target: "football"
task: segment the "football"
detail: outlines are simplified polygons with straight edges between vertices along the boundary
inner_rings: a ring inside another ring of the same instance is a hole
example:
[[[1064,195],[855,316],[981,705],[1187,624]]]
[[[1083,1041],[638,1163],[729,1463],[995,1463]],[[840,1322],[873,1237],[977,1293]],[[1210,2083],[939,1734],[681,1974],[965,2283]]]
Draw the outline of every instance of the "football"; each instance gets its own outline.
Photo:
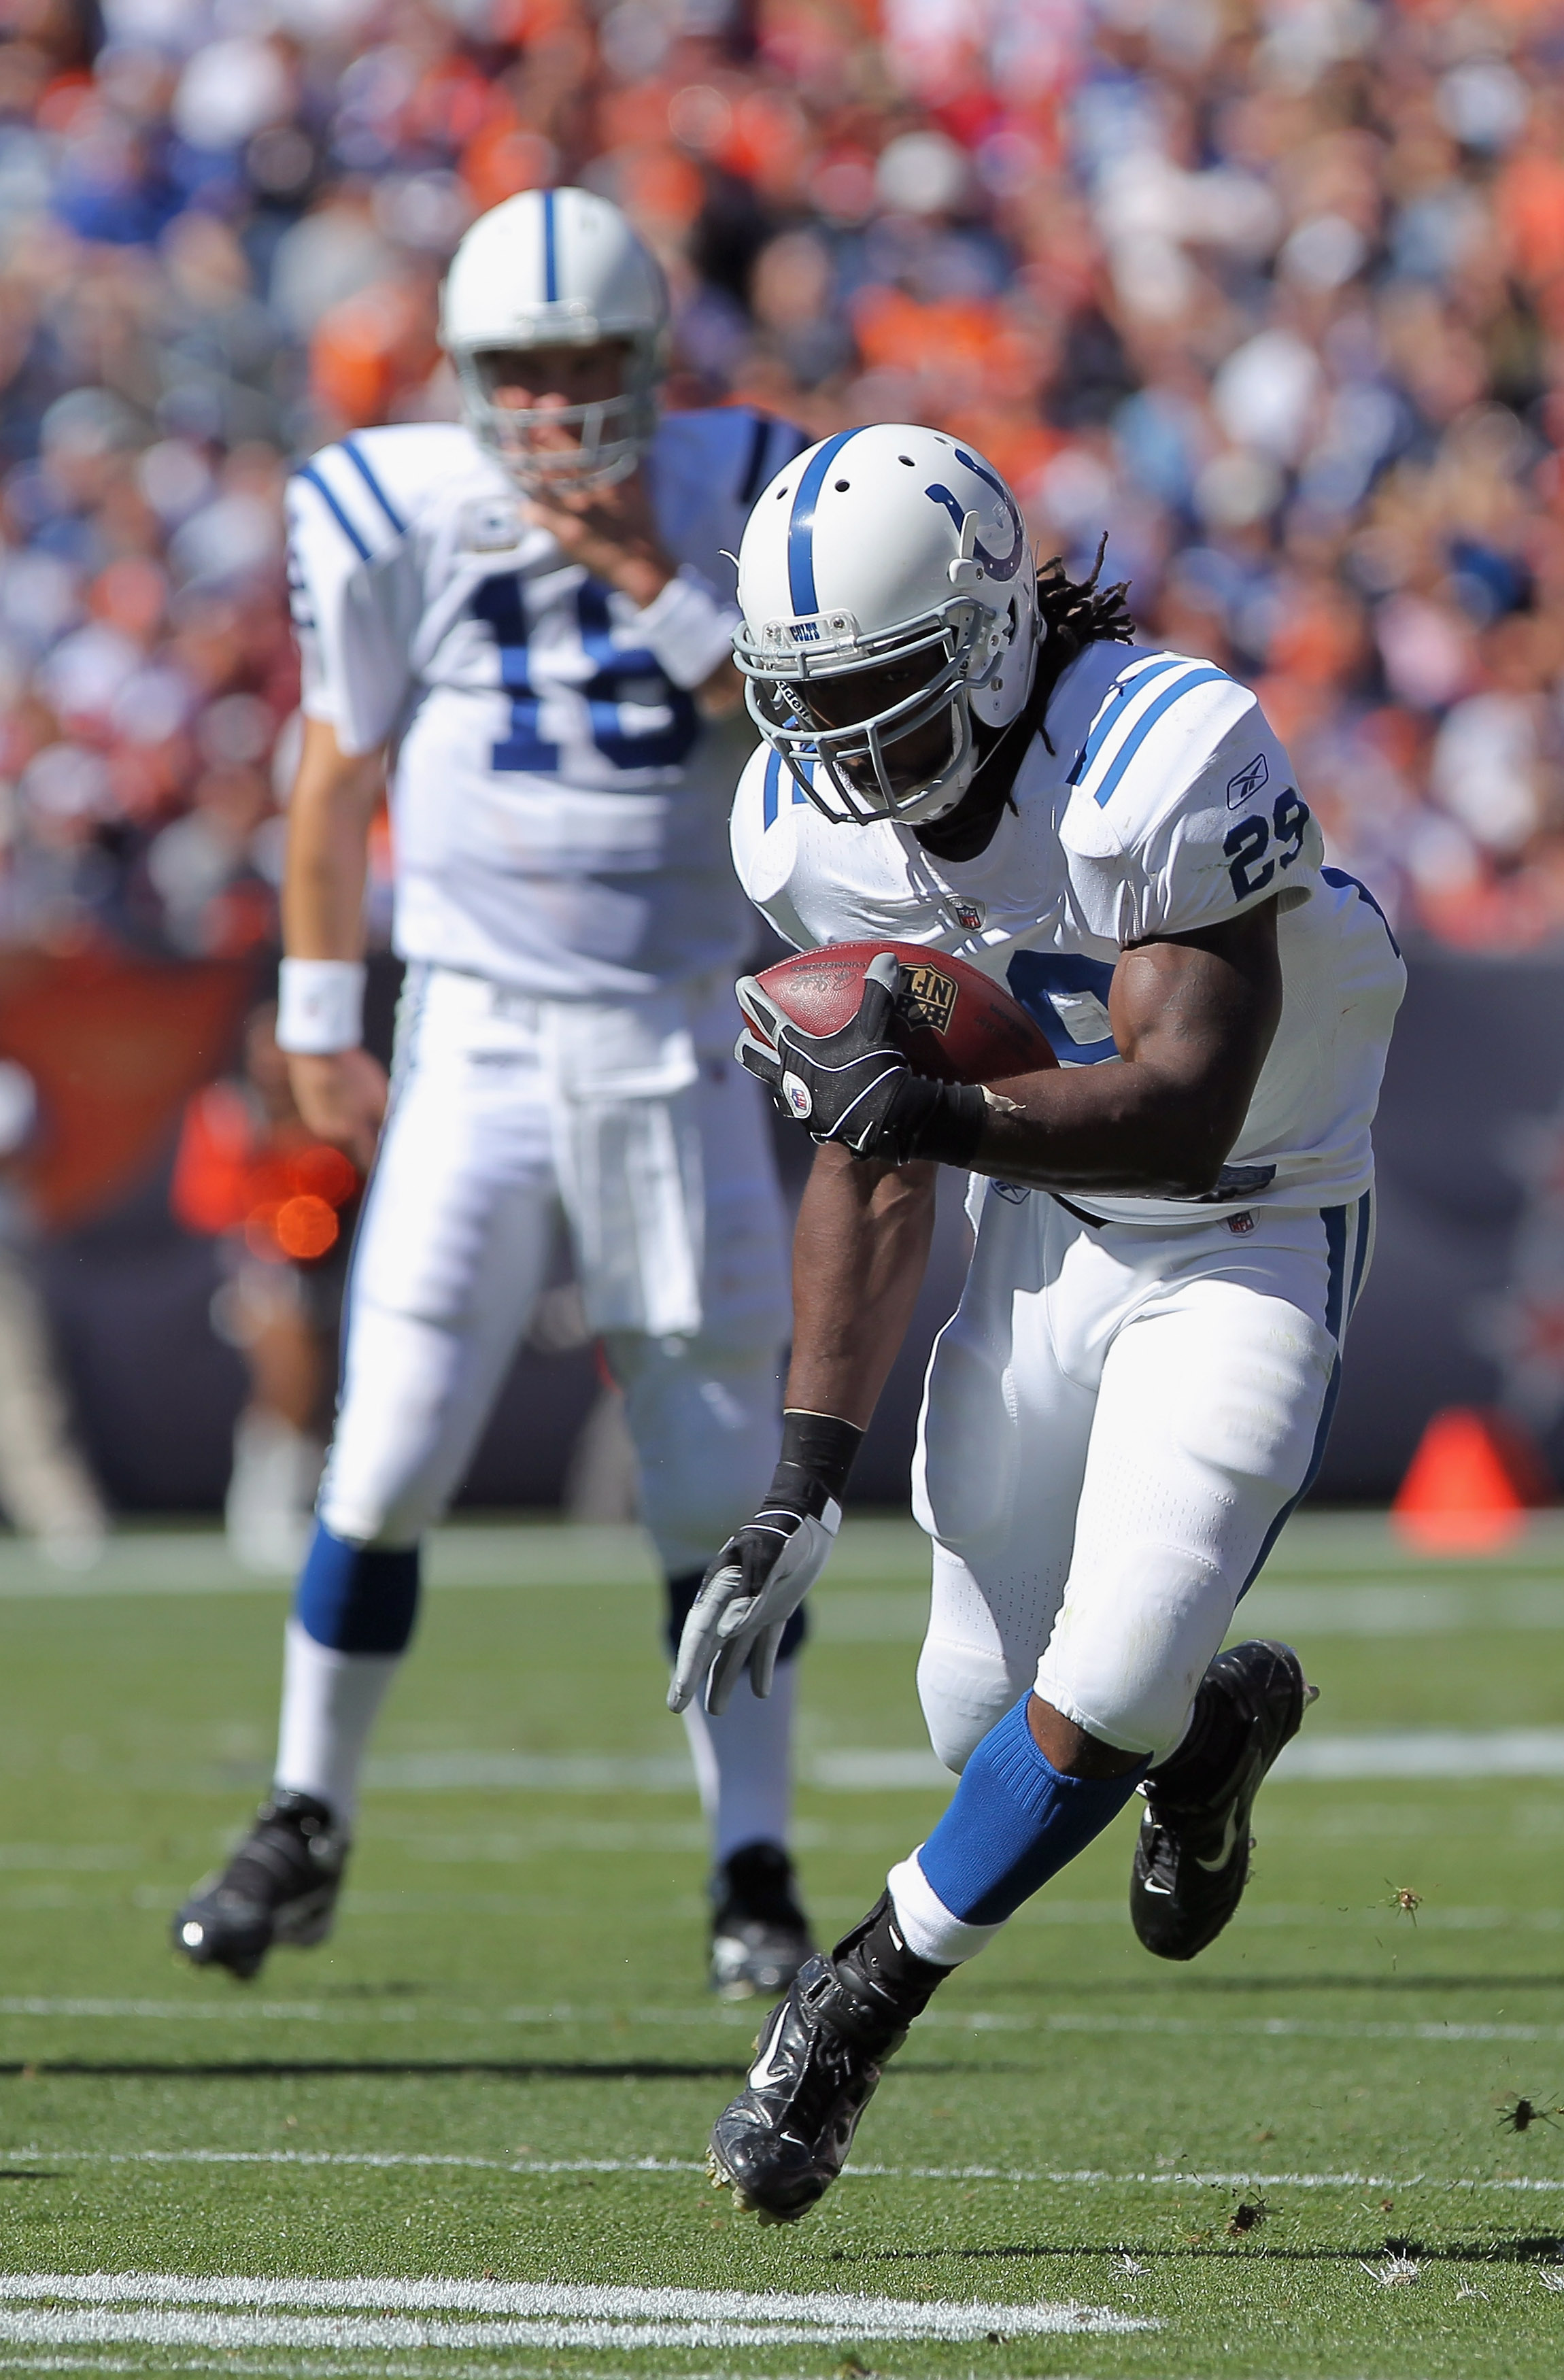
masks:
[[[1055,1067],[1057,1060],[1040,1026],[1008,992],[965,961],[899,941],[863,941],[831,945],[785,959],[738,983],[736,993],[746,1021],[760,1041],[772,1045],[772,1028],[762,1003],[752,995],[757,989],[804,1031],[827,1036],[851,1022],[861,1003],[865,973],[871,960],[885,951],[894,955],[902,969],[894,1038],[916,1073],[950,1083],[980,1084]]]

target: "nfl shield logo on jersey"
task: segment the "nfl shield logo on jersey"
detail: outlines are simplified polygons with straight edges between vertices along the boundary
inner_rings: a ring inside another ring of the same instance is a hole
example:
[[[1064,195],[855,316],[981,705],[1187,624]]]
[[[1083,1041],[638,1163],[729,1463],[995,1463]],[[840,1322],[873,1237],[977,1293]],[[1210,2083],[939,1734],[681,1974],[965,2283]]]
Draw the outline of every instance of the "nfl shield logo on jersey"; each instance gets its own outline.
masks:
[[[782,1085],[782,1093],[793,1114],[801,1121],[806,1120],[812,1111],[812,1096],[806,1085],[795,1075],[791,1072],[783,1075]]]
[[[983,904],[964,899],[956,899],[951,904],[952,911],[958,924],[966,931],[976,931],[981,929],[985,921],[986,910]]]

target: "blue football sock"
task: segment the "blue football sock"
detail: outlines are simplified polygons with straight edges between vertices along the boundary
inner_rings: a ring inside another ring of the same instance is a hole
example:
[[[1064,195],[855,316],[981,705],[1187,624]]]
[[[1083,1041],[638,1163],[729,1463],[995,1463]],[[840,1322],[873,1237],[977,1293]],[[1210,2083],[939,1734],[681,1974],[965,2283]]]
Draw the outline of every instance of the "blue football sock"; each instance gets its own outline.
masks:
[[[1000,1925],[1083,1850],[1126,1804],[1150,1762],[1111,1779],[1088,1779],[1061,1775],[1038,1747],[1026,1722],[1029,1694],[1023,1697],[976,1747],[944,1815],[917,1854],[917,1864],[943,1908],[963,1924],[981,1927]]]
[[[417,1546],[387,1548],[362,1546],[336,1537],[318,1521],[297,1582],[293,1612],[302,1630],[319,1645],[346,1654],[396,1655],[405,1651],[412,1634],[419,1597],[419,1549]]]

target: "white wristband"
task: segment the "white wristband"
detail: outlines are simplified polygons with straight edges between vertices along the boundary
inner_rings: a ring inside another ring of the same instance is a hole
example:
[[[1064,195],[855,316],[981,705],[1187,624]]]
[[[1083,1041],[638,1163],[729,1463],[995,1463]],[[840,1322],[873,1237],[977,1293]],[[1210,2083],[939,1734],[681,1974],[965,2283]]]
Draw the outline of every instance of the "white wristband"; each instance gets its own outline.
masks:
[[[735,606],[721,603],[701,575],[684,565],[651,602],[637,613],[635,626],[673,685],[687,692],[698,686],[732,654],[733,638],[741,617]]]
[[[367,970],[363,962],[284,958],[280,965],[276,1041],[284,1051],[295,1054],[331,1054],[358,1046],[362,1037],[362,1009]]]

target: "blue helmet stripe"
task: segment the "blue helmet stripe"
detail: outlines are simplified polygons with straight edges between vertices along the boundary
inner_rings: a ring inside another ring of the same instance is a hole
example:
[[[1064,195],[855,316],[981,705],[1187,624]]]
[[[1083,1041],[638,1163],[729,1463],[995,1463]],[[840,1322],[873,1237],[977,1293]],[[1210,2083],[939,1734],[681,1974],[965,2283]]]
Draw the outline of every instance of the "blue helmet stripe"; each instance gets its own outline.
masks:
[[[795,491],[789,525],[788,559],[790,598],[795,618],[812,615],[819,610],[814,574],[812,539],[816,504],[827,472],[839,452],[857,432],[854,430],[834,434],[821,444],[806,467]]]
[[[544,256],[545,300],[551,304],[558,299],[558,277],[555,230],[555,191],[550,188],[542,192],[542,220]]]

